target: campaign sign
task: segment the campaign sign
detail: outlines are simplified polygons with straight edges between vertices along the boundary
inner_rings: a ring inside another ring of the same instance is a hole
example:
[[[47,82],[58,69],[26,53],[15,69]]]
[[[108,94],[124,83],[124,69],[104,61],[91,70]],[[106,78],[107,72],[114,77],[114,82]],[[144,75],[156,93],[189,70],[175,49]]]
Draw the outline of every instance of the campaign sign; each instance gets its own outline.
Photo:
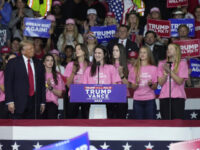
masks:
[[[200,40],[198,39],[195,39],[191,40],[185,40],[175,41],[173,42],[179,45],[180,45],[182,58],[184,58],[188,56],[192,57],[196,57],[200,56]]]
[[[191,77],[195,77],[199,78],[200,76],[200,60],[196,59],[190,59],[190,68],[192,71],[190,75]]]
[[[98,41],[98,43],[105,43],[114,38],[115,35],[117,30],[117,26],[115,25],[111,25],[113,26],[95,26],[91,27],[91,31],[93,32],[96,37]]]
[[[155,32],[161,37],[170,37],[171,35],[171,25],[170,21],[162,20],[158,20],[148,19],[147,24],[147,30],[150,30]]]
[[[24,36],[33,37],[37,37],[48,38],[50,37],[49,32],[51,25],[51,21],[46,19],[29,18],[28,18],[24,18],[24,22],[25,28],[23,34],[24,32]]]
[[[70,102],[75,103],[126,103],[126,98],[127,88],[125,84],[72,84],[70,87]]]
[[[194,37],[195,35],[195,20],[193,19],[169,19],[171,22],[171,37],[178,37],[178,29],[179,25],[184,24],[185,24],[189,27],[190,31],[189,33],[189,37]]]
[[[85,133],[75,138],[69,140],[63,141],[53,144],[43,147],[39,149],[36,150],[38,150],[89,150],[89,144],[90,146],[89,142],[88,133]],[[37,149],[33,149],[35,150]]]
[[[188,0],[167,0],[167,8],[174,8],[182,6],[188,6]]]
[[[198,140],[185,141],[185,142],[174,143],[170,145],[170,150],[200,150],[200,139],[196,139]]]

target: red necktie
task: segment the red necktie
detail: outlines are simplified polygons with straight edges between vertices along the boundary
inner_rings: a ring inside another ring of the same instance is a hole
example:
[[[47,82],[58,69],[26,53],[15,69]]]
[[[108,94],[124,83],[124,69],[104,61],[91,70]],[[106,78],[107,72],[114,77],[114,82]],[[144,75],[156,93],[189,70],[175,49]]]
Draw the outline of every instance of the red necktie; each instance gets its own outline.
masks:
[[[29,96],[33,96],[34,94],[34,80],[33,73],[30,63],[30,59],[28,59],[28,70],[29,84]]]

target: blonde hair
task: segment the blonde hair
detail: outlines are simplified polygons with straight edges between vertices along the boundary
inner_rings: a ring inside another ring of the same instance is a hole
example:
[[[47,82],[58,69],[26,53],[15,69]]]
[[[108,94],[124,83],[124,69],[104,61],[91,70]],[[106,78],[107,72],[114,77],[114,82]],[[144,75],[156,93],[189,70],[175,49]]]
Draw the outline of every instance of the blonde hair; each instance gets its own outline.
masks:
[[[135,14],[130,14],[127,20],[128,27],[129,25],[131,27],[131,22],[129,20],[131,19],[129,19],[131,15],[135,15],[136,17],[136,25],[134,30],[138,29],[139,25],[139,17]],[[129,29],[131,30],[131,28]]]
[[[181,60],[181,49],[179,45],[174,43],[170,43],[168,46],[169,48],[169,45],[173,46],[175,49],[176,54],[175,57],[174,67],[173,72],[176,73],[178,72],[178,68]],[[169,61],[169,59],[167,56],[167,61]]]
[[[28,45],[33,45],[34,47],[34,45],[33,41],[29,40],[22,40],[20,43],[20,49],[23,50],[23,46],[24,47]]]
[[[116,19],[112,17],[111,20],[112,18],[112,23],[113,25],[117,25],[117,23]],[[108,24],[107,18],[109,17],[106,17],[104,23],[105,26],[109,25]]]
[[[149,47],[147,46],[142,46],[139,51],[140,54],[141,49],[145,49],[147,53],[147,61],[149,65],[155,65],[155,63],[153,55]],[[141,66],[141,62],[140,57],[138,57],[134,66],[134,70],[136,77],[136,81],[139,81],[140,72]]]
[[[78,36],[79,34],[77,26],[74,24],[73,27],[74,25],[73,33],[74,41],[78,42]],[[65,40],[66,42],[67,28],[66,26],[68,25],[66,25],[64,30],[62,34],[64,42]]]

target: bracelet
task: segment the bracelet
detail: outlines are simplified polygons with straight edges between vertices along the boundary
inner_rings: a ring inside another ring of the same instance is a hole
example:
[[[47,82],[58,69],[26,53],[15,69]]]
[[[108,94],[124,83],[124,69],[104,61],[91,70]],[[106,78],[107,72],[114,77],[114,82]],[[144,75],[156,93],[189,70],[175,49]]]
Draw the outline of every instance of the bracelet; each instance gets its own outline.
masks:
[[[126,78],[125,77],[124,74],[121,78],[122,79]]]
[[[53,87],[51,86],[48,88],[51,92],[53,89]]]

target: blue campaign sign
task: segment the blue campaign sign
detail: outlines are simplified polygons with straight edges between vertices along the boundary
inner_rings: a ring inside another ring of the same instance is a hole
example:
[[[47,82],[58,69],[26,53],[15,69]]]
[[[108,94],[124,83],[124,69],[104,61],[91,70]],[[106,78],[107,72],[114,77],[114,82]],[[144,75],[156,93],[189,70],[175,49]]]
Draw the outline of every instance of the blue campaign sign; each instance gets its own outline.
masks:
[[[126,103],[126,98],[127,88],[125,84],[72,84],[70,87],[70,102],[75,103]]]
[[[198,77],[199,79],[200,75],[200,60],[196,59],[190,59],[190,68],[192,71],[190,76],[193,77]]]
[[[193,19],[169,19],[171,22],[171,37],[178,37],[178,30],[177,32],[179,25],[184,24],[185,24],[189,27],[190,31],[189,33],[189,37],[194,37],[195,35],[195,20]]]
[[[105,43],[114,38],[115,35],[117,30],[117,26],[115,25],[111,25],[113,26],[97,26],[91,27],[91,30],[97,38],[99,44],[100,43]]]
[[[89,142],[88,133],[85,133],[79,136],[69,140],[63,141],[47,146],[43,147],[39,149],[36,150],[90,150],[89,149],[90,144]],[[37,149],[33,149],[35,150]]]
[[[24,18],[24,22],[25,28],[23,34],[24,32],[24,36],[32,37],[36,37],[49,38],[50,34],[49,36],[49,32],[51,25],[51,21],[49,20],[44,19],[32,18]]]

